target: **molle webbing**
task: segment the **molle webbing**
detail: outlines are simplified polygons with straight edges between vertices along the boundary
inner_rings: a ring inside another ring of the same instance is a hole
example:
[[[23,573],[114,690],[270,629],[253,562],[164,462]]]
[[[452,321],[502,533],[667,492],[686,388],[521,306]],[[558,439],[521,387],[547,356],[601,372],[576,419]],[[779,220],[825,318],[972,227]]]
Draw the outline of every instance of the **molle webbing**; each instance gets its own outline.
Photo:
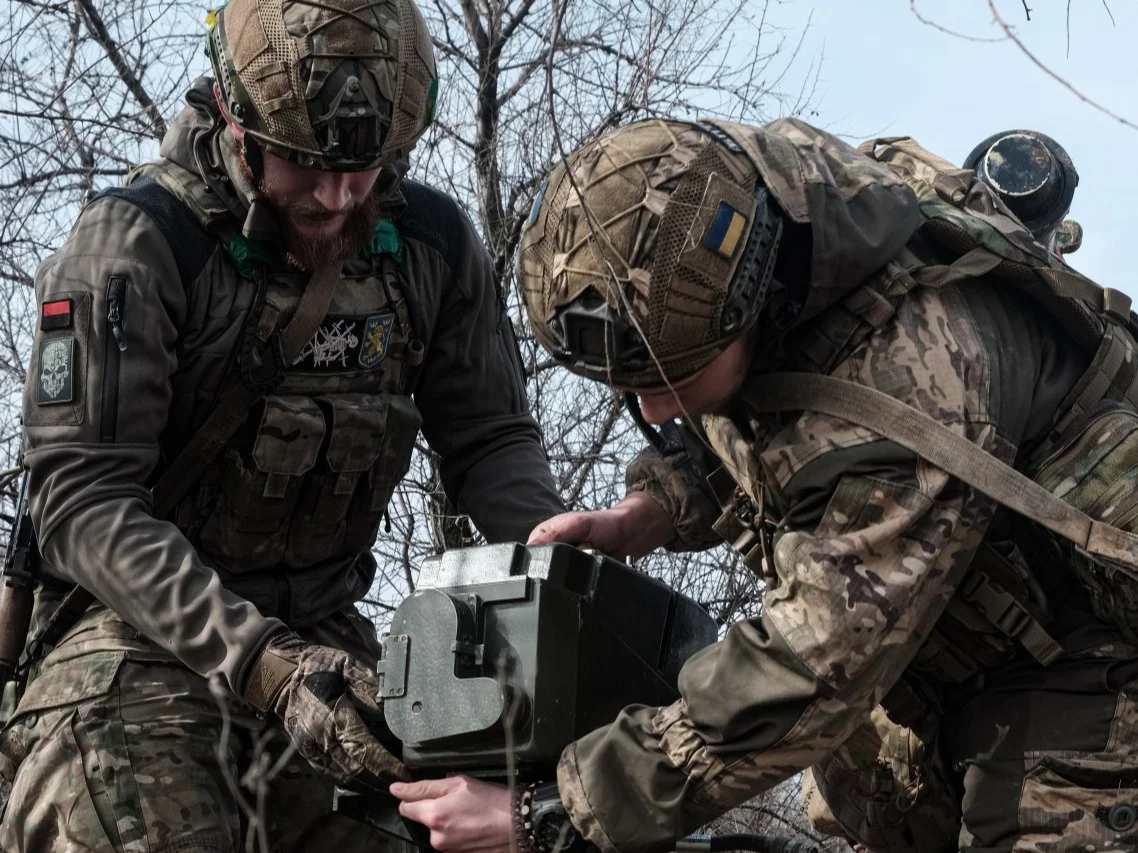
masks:
[[[1044,451],[1063,443],[1081,429],[1094,409],[1104,400],[1120,400],[1138,410],[1138,353],[1131,335],[1118,326],[1108,325],[1090,365],[1059,407],[1059,414],[1043,447],[1032,458],[1032,464],[1041,460]]]
[[[793,337],[793,348],[820,371],[827,373],[846,355],[874,331],[882,327],[895,315],[897,299],[917,285],[902,262],[904,258],[899,257],[888,264],[883,271],[861,286],[855,289],[812,321],[801,328]]]
[[[229,440],[246,419],[251,408],[266,392],[237,380],[222,396],[207,418],[164,472],[153,488],[155,518],[165,518],[195,483],[202,473],[224,448]],[[329,264],[313,273],[294,315],[287,325],[277,331],[284,367],[294,362],[307,342],[313,337],[327,313],[334,291],[340,279],[339,264]]]

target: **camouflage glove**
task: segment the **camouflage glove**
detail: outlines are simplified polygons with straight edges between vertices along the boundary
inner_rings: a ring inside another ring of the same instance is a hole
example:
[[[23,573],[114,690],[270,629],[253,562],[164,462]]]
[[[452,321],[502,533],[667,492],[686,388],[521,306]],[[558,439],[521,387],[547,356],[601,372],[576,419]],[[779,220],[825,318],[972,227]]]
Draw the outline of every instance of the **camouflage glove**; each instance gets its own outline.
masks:
[[[386,791],[388,781],[410,779],[405,766],[384,747],[368,728],[364,718],[379,715],[377,676],[345,652],[305,642],[295,635],[286,633],[271,638],[253,664],[243,692],[244,700],[262,711],[272,711],[280,717],[284,728],[302,756],[315,767],[341,784]]]

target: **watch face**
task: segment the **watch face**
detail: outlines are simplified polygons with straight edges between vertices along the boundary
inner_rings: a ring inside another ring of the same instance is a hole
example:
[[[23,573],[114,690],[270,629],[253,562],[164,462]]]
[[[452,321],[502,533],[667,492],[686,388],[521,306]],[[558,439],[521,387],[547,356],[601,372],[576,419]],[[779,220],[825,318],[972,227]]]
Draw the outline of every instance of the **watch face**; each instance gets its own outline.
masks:
[[[541,850],[550,853],[568,850],[575,838],[576,834],[564,811],[560,810],[546,815],[546,819],[542,820],[537,824],[536,833],[539,846]]]
[[[555,853],[555,851],[565,851],[575,846],[575,842],[579,840],[579,836],[569,819],[565,808],[554,790],[548,798],[535,796],[533,804],[533,822],[535,839],[541,853]]]

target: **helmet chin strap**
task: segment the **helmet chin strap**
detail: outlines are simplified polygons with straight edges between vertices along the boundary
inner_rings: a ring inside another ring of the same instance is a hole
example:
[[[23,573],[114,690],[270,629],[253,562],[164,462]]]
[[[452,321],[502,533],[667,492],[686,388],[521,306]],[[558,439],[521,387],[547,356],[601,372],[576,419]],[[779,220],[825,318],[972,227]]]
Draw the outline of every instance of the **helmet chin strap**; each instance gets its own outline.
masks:
[[[642,434],[659,454],[664,457],[687,451],[679,427],[674,421],[670,420],[658,427],[648,423],[642,412],[637,395],[630,391],[625,393],[625,400],[626,406],[634,422]]]
[[[259,188],[264,176],[264,160],[262,147],[258,141],[248,133],[236,142],[250,171],[254,188]]]

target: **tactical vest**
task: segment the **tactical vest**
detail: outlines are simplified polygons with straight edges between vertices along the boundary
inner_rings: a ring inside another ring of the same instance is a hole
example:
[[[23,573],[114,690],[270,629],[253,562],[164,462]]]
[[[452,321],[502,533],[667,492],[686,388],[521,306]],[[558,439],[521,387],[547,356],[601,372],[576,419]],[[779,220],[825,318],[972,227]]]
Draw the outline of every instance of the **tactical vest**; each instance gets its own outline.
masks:
[[[276,364],[275,381],[219,455],[169,515],[227,586],[262,609],[296,626],[314,622],[366,595],[377,570],[370,553],[395,488],[408,469],[421,417],[410,397],[424,350],[411,325],[398,231],[385,222],[363,258],[347,262],[324,322],[292,364]],[[201,177],[166,160],[142,167],[130,180],[149,178],[185,206],[224,252],[218,252],[197,279],[211,278],[200,313],[229,311],[228,332],[236,341],[220,358],[217,345],[196,347],[189,340],[179,355],[179,372],[191,379],[213,375],[204,385],[215,390],[234,375],[249,383],[276,357],[271,334],[292,317],[307,277],[288,268],[271,250],[240,235],[240,222]],[[162,443],[166,464],[205,418],[217,397],[189,386],[188,394],[199,394],[188,424],[173,423]],[[188,339],[207,337],[199,330],[186,333]],[[180,390],[175,376],[175,404]]]
[[[888,423],[880,411],[856,414],[859,404],[871,411],[868,389],[856,389],[853,400],[834,401],[852,384],[827,377],[857,346],[890,320],[901,297],[916,287],[940,287],[979,277],[1008,284],[1036,299],[1093,358],[1057,411],[1045,438],[1021,457],[1020,470],[1034,481],[1018,480],[1010,469],[987,475],[999,481],[989,493],[1031,522],[1032,536],[1000,543],[985,540],[945,614],[913,664],[940,682],[963,683],[1004,663],[1022,647],[1045,666],[1063,652],[1046,630],[1057,602],[1047,601],[1034,574],[1043,548],[1051,550],[1046,557],[1071,569],[1088,593],[1096,616],[1119,627],[1128,639],[1138,642],[1138,536],[1138,497],[1138,322],[1124,293],[1100,287],[1069,268],[1043,248],[974,175],[925,151],[910,138],[895,138],[868,142],[861,151],[892,167],[917,195],[925,220],[918,234],[951,261],[931,264],[906,247],[877,274],[795,334],[793,374],[760,376],[742,395],[756,411],[767,413],[815,408],[872,428],[934,462],[975,487],[984,477],[984,459],[994,460],[975,445],[948,448],[948,436],[920,437],[918,432],[936,432],[920,412],[890,414],[911,424]],[[715,527],[753,569],[771,565],[769,539],[775,528],[755,456],[736,425],[724,418],[706,424],[708,441],[736,474],[729,482],[723,470],[709,478],[724,510]],[[1056,511],[1051,495],[1069,504],[1067,512]],[[907,697],[894,697],[890,712]]]

